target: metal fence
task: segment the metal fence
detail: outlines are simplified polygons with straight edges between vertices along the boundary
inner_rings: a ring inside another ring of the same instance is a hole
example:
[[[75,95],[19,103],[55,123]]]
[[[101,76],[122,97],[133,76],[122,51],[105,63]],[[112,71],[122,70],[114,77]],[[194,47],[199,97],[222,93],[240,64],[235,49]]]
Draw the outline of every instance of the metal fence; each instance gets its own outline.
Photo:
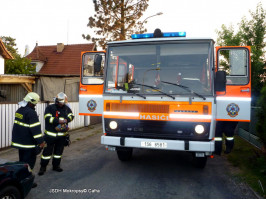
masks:
[[[243,122],[239,123],[237,130],[237,134],[241,137],[248,141],[248,142],[261,149],[263,145],[262,144],[256,132],[256,125],[258,120],[257,117],[257,111],[262,108],[258,107],[252,107],[251,110],[251,118],[250,123],[245,123]]]
[[[18,104],[0,104],[0,149],[3,148],[11,146],[12,129],[13,127],[15,113],[18,108],[19,108]],[[73,121],[69,125],[70,129],[75,129],[80,128],[85,126],[83,125],[88,125],[89,123],[90,118],[79,115],[79,107],[78,102],[69,102],[70,106],[73,113],[75,117]],[[38,103],[36,107],[36,111],[38,116],[41,123],[42,132],[44,132],[44,126],[45,124],[44,119],[44,115],[45,109],[48,105],[48,103]]]

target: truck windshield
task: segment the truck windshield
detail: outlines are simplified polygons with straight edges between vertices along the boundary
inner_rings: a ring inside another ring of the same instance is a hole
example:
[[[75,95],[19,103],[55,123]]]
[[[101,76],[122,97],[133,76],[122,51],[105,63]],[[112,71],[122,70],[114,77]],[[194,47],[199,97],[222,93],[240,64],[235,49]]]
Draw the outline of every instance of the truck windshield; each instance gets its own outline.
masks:
[[[212,72],[209,59],[210,59],[210,43],[187,43],[155,44],[119,46],[110,46],[108,52],[108,59],[106,75],[105,89],[105,93],[122,93],[135,94],[139,96],[152,95],[180,95],[197,94],[197,96],[202,95],[211,95],[212,76]]]

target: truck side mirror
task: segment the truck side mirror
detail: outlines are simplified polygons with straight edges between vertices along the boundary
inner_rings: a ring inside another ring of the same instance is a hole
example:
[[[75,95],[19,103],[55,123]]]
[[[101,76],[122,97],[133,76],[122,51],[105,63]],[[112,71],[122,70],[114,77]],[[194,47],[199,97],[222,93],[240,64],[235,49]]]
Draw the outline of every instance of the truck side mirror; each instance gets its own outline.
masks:
[[[102,59],[102,55],[96,54],[94,58],[94,72],[96,72],[96,73],[101,71],[101,65]]]
[[[226,72],[224,71],[218,71],[216,72],[215,87],[215,91],[224,92],[226,91]]]

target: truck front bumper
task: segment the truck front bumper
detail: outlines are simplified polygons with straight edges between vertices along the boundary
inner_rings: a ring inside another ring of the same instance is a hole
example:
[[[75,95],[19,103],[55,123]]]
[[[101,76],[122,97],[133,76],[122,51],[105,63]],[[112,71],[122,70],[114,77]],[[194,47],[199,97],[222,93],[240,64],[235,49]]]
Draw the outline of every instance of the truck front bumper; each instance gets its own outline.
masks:
[[[105,135],[101,136],[101,144],[108,146],[121,147],[143,148],[155,149],[168,150],[184,151],[199,152],[205,152],[206,155],[211,155],[213,151],[214,153],[215,147],[215,142],[214,140],[208,141],[195,141],[173,140],[156,139],[140,138],[119,137],[109,136],[103,136]]]

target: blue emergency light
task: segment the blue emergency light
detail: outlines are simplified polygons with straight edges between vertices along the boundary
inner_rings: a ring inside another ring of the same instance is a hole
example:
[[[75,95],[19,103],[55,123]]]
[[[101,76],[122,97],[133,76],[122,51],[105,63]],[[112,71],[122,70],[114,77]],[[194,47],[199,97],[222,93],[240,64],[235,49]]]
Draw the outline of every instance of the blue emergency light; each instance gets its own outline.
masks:
[[[163,33],[163,37],[186,37],[186,32],[165,32],[167,33]]]
[[[131,37],[133,39],[138,39],[149,38],[153,38],[154,36],[154,34],[152,33],[147,33],[143,34],[132,34]]]
[[[165,32],[167,33],[162,33],[162,37],[186,37],[186,32]],[[154,38],[154,33],[146,33],[142,34],[132,34],[131,37],[133,39],[141,39],[150,38]]]

